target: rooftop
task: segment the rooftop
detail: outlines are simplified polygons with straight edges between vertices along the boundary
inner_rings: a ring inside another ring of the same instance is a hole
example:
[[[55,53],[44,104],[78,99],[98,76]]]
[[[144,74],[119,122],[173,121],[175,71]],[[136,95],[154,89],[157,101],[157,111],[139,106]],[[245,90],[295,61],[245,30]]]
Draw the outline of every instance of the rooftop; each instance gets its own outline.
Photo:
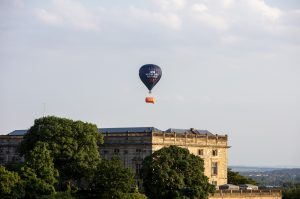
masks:
[[[125,127],[123,128],[99,128],[99,132],[102,133],[124,133],[129,132],[133,133],[148,132],[162,132],[161,130],[154,127]]]
[[[15,130],[10,133],[8,133],[8,135],[17,136],[22,136],[26,134],[27,130]]]
[[[200,134],[214,135],[212,133],[207,130],[200,130],[191,128],[189,129],[176,129],[170,128],[165,131],[165,132],[169,133],[174,132],[179,134],[184,133]]]
[[[197,134],[202,134],[213,135],[212,133],[206,130],[200,130],[191,128],[189,129],[178,129],[170,128],[164,131],[154,127],[124,127],[120,128],[99,128],[99,132],[102,133],[112,133],[110,134],[117,133],[134,133],[153,132],[159,132],[174,133],[174,132],[178,134],[188,133],[189,135],[190,133]],[[15,130],[10,133],[8,133],[8,135],[17,136],[22,136],[26,134],[27,130]]]

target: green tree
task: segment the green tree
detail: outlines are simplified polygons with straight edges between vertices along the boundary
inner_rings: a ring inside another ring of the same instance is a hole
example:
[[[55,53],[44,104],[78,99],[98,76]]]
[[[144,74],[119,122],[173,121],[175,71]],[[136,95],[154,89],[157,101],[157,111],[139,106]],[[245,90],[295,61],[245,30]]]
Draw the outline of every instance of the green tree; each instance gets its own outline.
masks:
[[[228,169],[227,176],[228,180],[228,184],[232,184],[236,185],[243,184],[251,184],[255,185],[257,184],[256,181],[250,178],[245,177],[241,175],[237,172],[235,172],[230,169]]]
[[[144,194],[138,193],[122,193],[120,198],[123,199],[147,199],[147,198]]]
[[[292,184],[294,183],[285,183],[283,186],[282,199],[299,199],[300,197],[300,183]]]
[[[43,195],[50,195],[55,193],[55,189],[54,187],[57,182],[58,172],[54,167],[53,159],[50,154],[50,152],[47,148],[48,144],[41,142],[37,142],[34,148],[26,157],[25,163],[20,172],[23,180],[27,198],[38,198]]]
[[[103,142],[103,137],[99,133],[96,125],[79,121],[73,121],[69,119],[55,117],[53,116],[49,116],[37,119],[36,119],[33,126],[31,127],[21,143],[19,149],[20,153],[27,158],[28,154],[35,146],[39,142],[43,142],[48,144],[48,148],[51,152],[54,159],[54,165],[59,171],[61,177],[61,181],[65,181],[70,182],[71,179],[76,180],[84,177],[88,179],[96,168],[100,160],[98,149],[98,145]]]
[[[18,174],[18,173],[6,170],[5,167],[4,167],[0,165],[0,198],[5,199],[11,199],[22,198],[24,195],[24,193],[20,177]]]
[[[59,192],[53,193],[55,194],[41,196],[39,199],[75,199],[75,197],[73,197],[70,191],[70,190],[63,192]]]
[[[103,199],[147,199],[147,198],[144,194],[138,193],[123,193],[118,191],[114,191],[112,192],[106,192],[100,195],[100,198]]]
[[[125,168],[119,158],[114,157],[110,160],[103,159],[96,170],[93,183],[92,188],[96,195],[101,196],[101,198],[120,198],[121,193],[128,193],[133,192],[136,187],[136,183],[135,181],[133,172],[128,168]]]
[[[207,199],[209,193],[214,191],[214,186],[208,183],[208,179],[204,174],[204,163],[201,158],[189,153],[188,149],[184,149],[176,146],[172,146],[160,149],[144,159],[141,171],[141,175],[143,180],[143,185],[145,189],[146,195],[150,198],[196,198]]]

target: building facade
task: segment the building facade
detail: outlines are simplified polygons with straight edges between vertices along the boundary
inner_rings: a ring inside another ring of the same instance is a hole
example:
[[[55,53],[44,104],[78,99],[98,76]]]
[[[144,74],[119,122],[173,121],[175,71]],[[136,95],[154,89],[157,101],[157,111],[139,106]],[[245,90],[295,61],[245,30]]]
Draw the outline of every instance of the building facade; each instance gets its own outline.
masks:
[[[18,144],[22,141],[23,137],[23,136],[5,135],[0,135],[0,165],[1,165],[14,162],[20,162],[25,160],[21,157],[20,158],[18,151],[17,153],[17,148]]]
[[[110,158],[117,155],[123,161],[125,166],[131,168],[137,175],[137,179],[142,163],[142,162],[145,157],[162,148],[174,145],[188,149],[192,153],[200,157],[204,160],[205,175],[209,178],[210,183],[217,185],[227,184],[228,147],[228,139],[227,135],[215,135],[206,130],[184,129],[170,129],[163,131],[153,127],[142,127],[138,128],[115,128],[99,129],[104,136],[104,143],[100,150],[101,156],[105,158]]]
[[[221,135],[213,134],[206,130],[186,129],[168,129],[163,131],[153,127],[138,127],[134,128],[102,128],[98,131],[104,135],[104,143],[100,148],[101,157],[110,159],[114,156],[119,157],[123,162],[125,166],[132,169],[136,174],[136,178],[139,184],[140,183],[139,174],[142,164],[142,162],[145,157],[162,148],[174,145],[185,148],[195,155],[201,157],[204,161],[205,174],[209,179],[210,183],[217,185],[227,184],[228,144],[228,139],[227,135]],[[0,135],[0,164],[5,164],[11,162],[17,162],[22,160],[16,150],[18,143],[22,140],[23,136],[26,132],[26,130],[18,130],[6,135]]]

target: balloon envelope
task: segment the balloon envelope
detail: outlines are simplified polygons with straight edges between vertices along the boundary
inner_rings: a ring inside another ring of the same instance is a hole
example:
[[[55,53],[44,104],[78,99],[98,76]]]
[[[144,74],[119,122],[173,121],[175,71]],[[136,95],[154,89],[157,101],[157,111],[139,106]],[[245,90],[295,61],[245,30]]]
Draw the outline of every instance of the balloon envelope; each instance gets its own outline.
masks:
[[[145,85],[148,89],[150,91],[151,91],[153,87],[157,84],[160,79],[162,75],[162,72],[160,67],[156,65],[152,64],[146,64],[141,67],[139,71],[139,75],[141,80]]]

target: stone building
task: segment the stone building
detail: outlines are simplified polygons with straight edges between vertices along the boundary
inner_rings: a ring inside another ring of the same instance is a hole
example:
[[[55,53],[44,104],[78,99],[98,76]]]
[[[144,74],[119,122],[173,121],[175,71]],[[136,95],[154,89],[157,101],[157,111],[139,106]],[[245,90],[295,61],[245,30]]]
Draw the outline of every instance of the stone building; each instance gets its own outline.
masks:
[[[0,165],[14,162],[19,162],[25,160],[21,157],[20,157],[17,151],[17,147],[20,142],[22,141],[24,133],[26,133],[26,130],[17,130],[7,135],[0,135]]]
[[[163,131],[153,127],[139,127],[135,128],[100,128],[98,131],[104,135],[104,143],[100,148],[100,155],[105,158],[110,158],[114,156],[118,156],[123,161],[125,166],[131,168],[136,174],[137,181],[140,183],[139,174],[143,159],[154,152],[166,146],[175,145],[188,149],[192,153],[204,159],[205,174],[209,179],[210,183],[217,185],[227,184],[228,144],[227,135],[215,135],[206,130],[186,129],[168,129]],[[22,161],[16,150],[17,145],[21,141],[27,130],[17,130],[5,135],[0,135],[0,164],[17,161]]]
[[[139,127],[135,128],[100,128],[98,131],[104,135],[104,143],[99,149],[102,157],[106,158],[110,158],[114,156],[118,156],[123,161],[125,166],[131,168],[136,174],[136,179],[140,185],[139,173],[143,159],[147,156],[159,149],[172,145],[176,145],[187,149],[192,153],[204,159],[205,174],[209,179],[210,183],[217,185],[222,185],[227,183],[228,145],[228,139],[227,135],[221,135],[213,134],[206,130],[186,129],[169,129],[162,131],[153,127]],[[0,165],[15,162],[24,161],[17,152],[17,146],[22,140],[26,130],[17,130],[5,135],[0,135]],[[214,193],[210,194],[209,199],[282,199],[282,194],[280,190],[218,190]]]
[[[186,129],[169,129],[162,131],[153,127],[141,127],[137,128],[104,128],[99,130],[104,136],[104,145],[100,148],[101,157],[110,158],[117,155],[123,161],[125,166],[133,169],[137,175],[137,179],[143,159],[155,151],[167,146],[174,145],[188,149],[192,153],[204,159],[205,174],[209,179],[210,183],[217,185],[221,185],[227,183],[228,145],[227,135],[215,135],[206,130]]]

